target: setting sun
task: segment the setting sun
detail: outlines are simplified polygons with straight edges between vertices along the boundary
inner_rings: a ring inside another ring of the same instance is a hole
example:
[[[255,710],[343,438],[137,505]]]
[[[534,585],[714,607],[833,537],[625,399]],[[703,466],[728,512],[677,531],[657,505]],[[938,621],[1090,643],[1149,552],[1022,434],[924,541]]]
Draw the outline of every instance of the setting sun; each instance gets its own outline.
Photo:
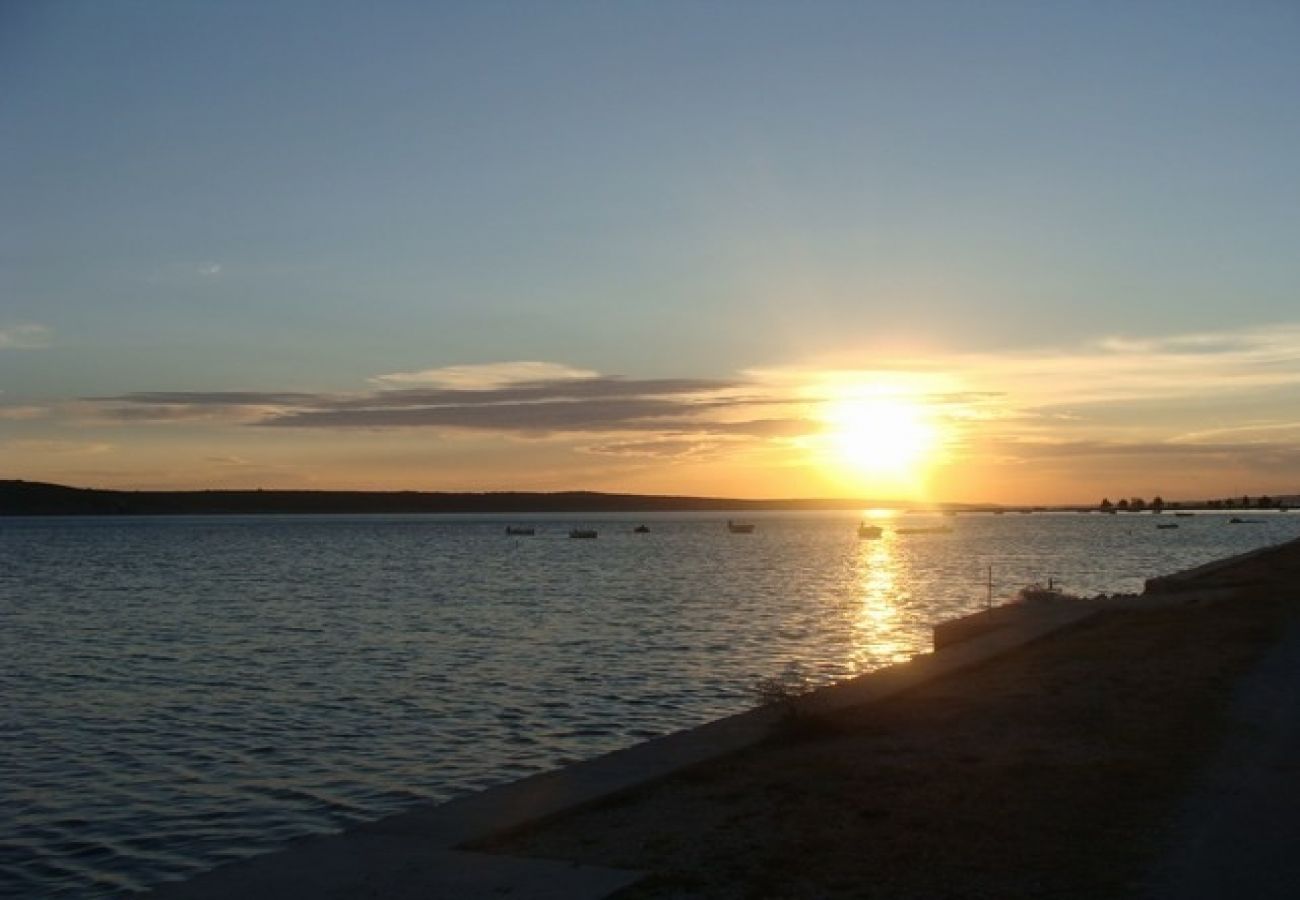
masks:
[[[888,393],[863,392],[829,404],[824,415],[834,464],[853,476],[913,489],[921,479],[938,443],[938,430],[921,405],[907,397]]]

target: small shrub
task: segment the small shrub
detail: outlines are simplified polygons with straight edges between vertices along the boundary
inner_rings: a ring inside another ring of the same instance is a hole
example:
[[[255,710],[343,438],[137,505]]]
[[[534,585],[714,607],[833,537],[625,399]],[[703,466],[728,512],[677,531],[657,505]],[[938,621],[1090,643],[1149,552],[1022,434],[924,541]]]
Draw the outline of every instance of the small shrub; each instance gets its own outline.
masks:
[[[803,712],[800,700],[814,690],[814,686],[798,665],[790,665],[778,676],[761,678],[756,681],[753,687],[753,691],[761,706],[770,706],[779,708],[786,719],[798,719]]]

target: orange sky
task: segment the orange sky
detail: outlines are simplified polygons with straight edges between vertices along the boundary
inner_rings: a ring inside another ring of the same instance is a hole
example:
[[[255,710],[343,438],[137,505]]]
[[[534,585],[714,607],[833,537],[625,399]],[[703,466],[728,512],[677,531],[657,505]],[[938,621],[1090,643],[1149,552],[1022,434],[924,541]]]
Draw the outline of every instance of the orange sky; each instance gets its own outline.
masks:
[[[593,490],[745,497],[838,497],[1004,503],[1092,503],[1104,496],[1162,495],[1168,498],[1295,492],[1300,422],[1294,399],[1300,380],[1300,326],[1130,341],[1117,339],[1026,353],[899,355],[863,369],[836,360],[742,371],[729,378],[635,379],[545,362],[470,365],[376,376],[353,392],[139,392],[4,408],[6,475],[87,486],[130,488],[288,487],[447,490]]]

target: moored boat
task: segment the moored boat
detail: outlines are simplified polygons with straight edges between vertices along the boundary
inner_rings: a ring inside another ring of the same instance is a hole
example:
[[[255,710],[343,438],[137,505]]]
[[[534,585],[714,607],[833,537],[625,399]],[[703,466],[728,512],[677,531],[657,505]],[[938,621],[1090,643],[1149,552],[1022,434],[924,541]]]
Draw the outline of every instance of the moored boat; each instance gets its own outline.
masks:
[[[882,536],[883,530],[880,526],[873,525],[869,525],[865,523],[860,523],[857,528],[857,534],[860,539],[874,539]]]
[[[573,539],[596,539],[599,533],[593,529],[578,529],[576,528],[569,531],[569,537]]]
[[[535,533],[535,528],[522,526],[507,526],[504,532],[508,535],[525,536],[533,536]]]
[[[737,521],[728,519],[727,522],[728,531],[735,534],[748,534],[753,532],[755,528],[754,523],[749,522]]]

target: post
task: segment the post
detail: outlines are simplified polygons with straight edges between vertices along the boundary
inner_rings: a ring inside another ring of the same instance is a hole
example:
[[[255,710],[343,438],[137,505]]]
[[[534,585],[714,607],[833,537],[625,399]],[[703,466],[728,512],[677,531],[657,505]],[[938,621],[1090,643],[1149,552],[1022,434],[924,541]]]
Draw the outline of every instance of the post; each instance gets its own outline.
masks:
[[[991,610],[992,606],[993,584],[992,571],[992,567],[990,564],[987,571],[987,586],[986,609]]]

